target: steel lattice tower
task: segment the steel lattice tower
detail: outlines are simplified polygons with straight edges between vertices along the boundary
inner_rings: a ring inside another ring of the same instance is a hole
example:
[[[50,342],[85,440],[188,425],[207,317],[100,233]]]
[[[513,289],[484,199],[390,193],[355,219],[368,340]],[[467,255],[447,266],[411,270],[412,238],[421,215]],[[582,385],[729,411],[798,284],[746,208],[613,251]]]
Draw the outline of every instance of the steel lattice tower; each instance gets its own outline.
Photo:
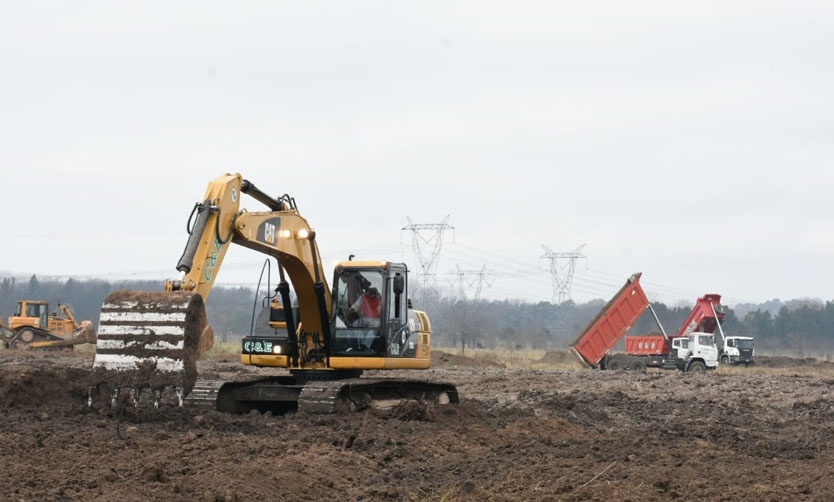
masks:
[[[419,262],[419,281],[423,288],[424,298],[427,291],[436,287],[435,271],[442,246],[444,233],[449,230],[454,231],[454,227],[448,224],[449,215],[439,224],[416,224],[408,217],[409,224],[401,229],[411,232],[414,255]]]
[[[571,299],[571,291],[576,261],[581,258],[586,258],[580,252],[584,248],[585,244],[581,244],[575,251],[564,253],[560,253],[554,252],[546,246],[542,245],[546,253],[539,258],[548,260],[549,264],[548,270],[550,271],[553,290],[552,295],[552,303],[558,304]]]
[[[475,291],[473,299],[477,300],[479,297],[484,285],[491,286],[495,279],[488,279],[488,277],[496,276],[498,273],[488,270],[486,264],[479,270],[462,270],[459,265],[455,266],[457,271],[450,273],[455,276],[455,280],[449,282],[452,286],[457,285],[459,289],[459,294],[461,299],[466,299],[466,286],[470,288],[474,287]],[[468,278],[473,276],[475,277],[474,279]]]

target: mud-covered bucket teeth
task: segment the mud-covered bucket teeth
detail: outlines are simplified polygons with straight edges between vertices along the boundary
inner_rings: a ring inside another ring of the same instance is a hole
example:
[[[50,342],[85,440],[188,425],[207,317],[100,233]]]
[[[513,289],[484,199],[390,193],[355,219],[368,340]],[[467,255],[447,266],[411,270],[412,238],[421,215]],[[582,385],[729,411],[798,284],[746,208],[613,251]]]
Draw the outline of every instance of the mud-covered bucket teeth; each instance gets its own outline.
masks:
[[[200,295],[183,292],[156,293],[122,290],[110,294],[104,301],[99,321],[94,368],[113,373],[106,376],[112,385],[157,388],[167,386],[178,386],[188,393],[193,388],[197,373],[196,368],[197,350],[201,333],[207,324],[204,303]]]

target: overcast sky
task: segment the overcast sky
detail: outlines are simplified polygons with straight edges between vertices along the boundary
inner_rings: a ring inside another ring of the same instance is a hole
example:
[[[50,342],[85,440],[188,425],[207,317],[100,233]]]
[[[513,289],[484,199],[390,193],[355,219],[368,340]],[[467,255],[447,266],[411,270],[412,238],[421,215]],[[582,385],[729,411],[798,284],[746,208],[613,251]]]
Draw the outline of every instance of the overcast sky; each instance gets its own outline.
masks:
[[[226,172],[239,172],[268,194],[291,194],[316,231],[327,266],[350,255],[407,261],[415,272],[421,271],[407,224],[448,224],[436,264],[436,282],[456,291],[461,278],[470,297],[481,279],[481,297],[547,301],[554,297],[546,252],[569,253],[584,243],[571,294],[576,301],[611,297],[631,273],[640,271],[651,299],[687,305],[704,293],[722,293],[727,304],[807,297],[834,299],[834,2],[761,1],[323,2],[232,2],[0,1],[0,161],[4,194],[0,199],[3,229],[0,271],[24,275],[117,278],[175,278],[189,213],[211,179]],[[264,257],[238,246],[230,251],[219,282],[255,285]]]

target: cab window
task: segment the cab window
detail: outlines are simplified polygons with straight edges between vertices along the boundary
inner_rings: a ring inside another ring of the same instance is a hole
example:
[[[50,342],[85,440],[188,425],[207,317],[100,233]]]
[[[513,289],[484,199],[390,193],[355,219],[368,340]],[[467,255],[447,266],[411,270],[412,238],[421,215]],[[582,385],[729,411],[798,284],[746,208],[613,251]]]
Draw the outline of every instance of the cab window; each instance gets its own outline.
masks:
[[[335,315],[333,321],[335,354],[340,355],[367,356],[380,356],[384,350],[384,344],[380,327],[382,317],[388,309],[385,303],[386,292],[383,286],[383,275],[377,270],[343,270],[336,280],[334,287],[334,307]]]

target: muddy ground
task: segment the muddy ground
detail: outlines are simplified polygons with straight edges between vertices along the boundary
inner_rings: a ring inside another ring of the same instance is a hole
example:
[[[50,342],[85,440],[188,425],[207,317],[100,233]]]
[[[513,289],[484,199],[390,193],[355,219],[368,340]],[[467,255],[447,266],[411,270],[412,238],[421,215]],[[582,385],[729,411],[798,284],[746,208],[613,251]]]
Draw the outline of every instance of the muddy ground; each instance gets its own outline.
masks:
[[[2,351],[0,355],[0,468],[0,500],[21,501],[64,500],[105,501],[187,500],[208,501],[243,500],[541,501],[550,500],[834,500],[834,398],[830,368],[821,363],[819,371],[806,371],[814,360],[773,359],[774,371],[718,371],[699,376],[668,371],[640,373],[584,370],[519,370],[453,356],[437,357],[438,369],[406,374],[457,383],[463,401],[430,409],[419,403],[340,416],[284,415],[225,415],[200,406],[153,410],[84,405],[92,355],[75,353],[41,353]],[[244,377],[254,371],[229,358],[200,362],[200,373],[223,378]]]

